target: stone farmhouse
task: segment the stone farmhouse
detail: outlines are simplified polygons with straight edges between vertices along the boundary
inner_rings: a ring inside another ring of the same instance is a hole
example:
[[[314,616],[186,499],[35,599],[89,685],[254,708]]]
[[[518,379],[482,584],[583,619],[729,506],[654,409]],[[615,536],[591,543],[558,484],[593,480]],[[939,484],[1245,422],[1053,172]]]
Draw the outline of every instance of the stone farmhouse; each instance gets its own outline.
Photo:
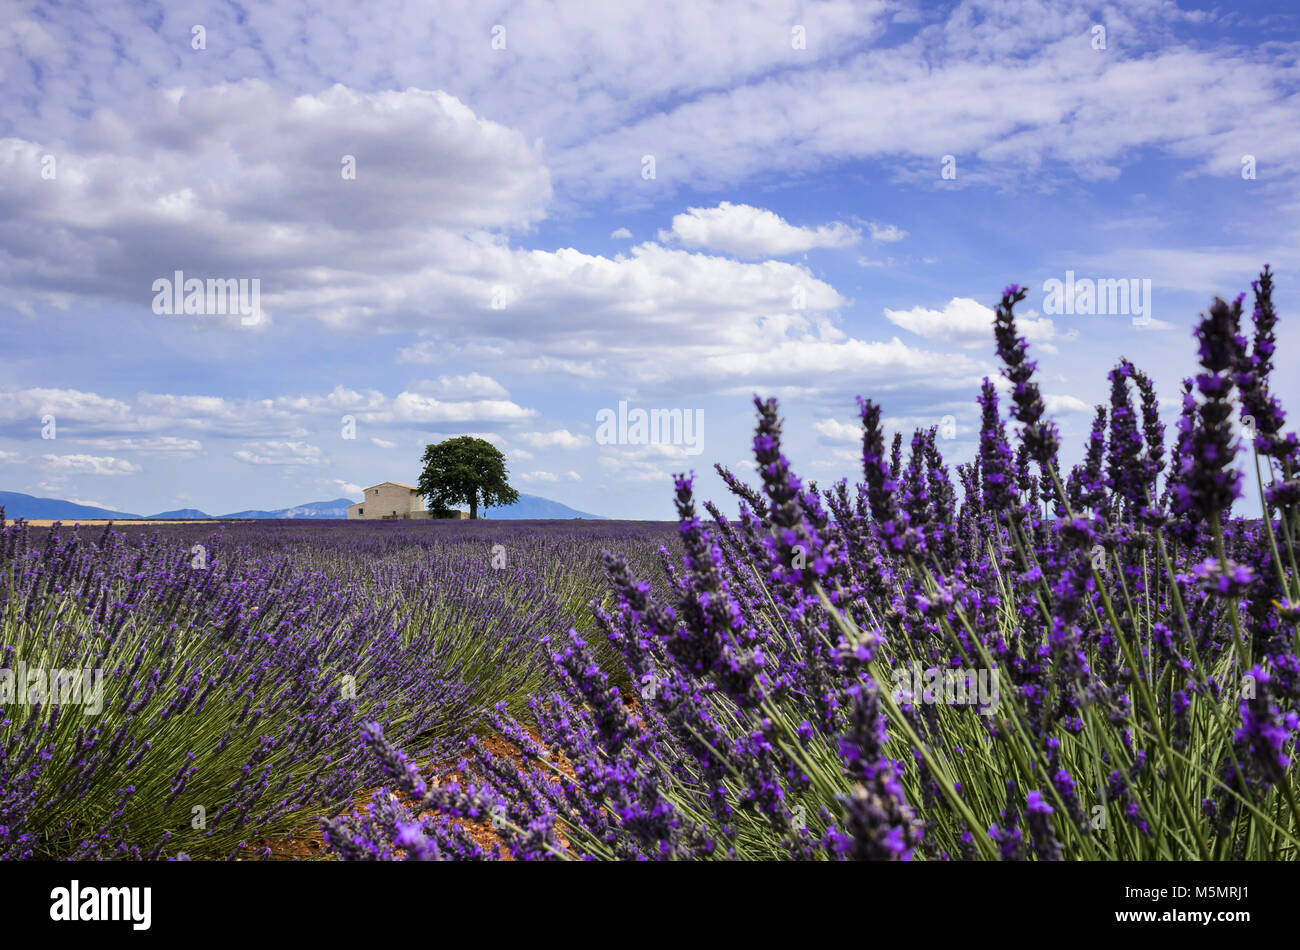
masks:
[[[415,486],[389,481],[364,489],[364,500],[347,507],[347,519],[380,520],[427,519],[437,517],[425,508],[423,497]],[[465,511],[455,511],[449,517],[453,519],[466,519],[470,516]]]

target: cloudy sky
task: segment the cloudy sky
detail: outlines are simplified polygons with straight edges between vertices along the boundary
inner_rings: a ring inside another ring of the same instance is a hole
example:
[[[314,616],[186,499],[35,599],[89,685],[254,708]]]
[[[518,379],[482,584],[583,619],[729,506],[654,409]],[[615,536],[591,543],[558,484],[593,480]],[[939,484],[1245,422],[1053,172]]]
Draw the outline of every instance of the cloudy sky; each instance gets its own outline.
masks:
[[[1286,369],[1300,293],[1300,15],[1284,3],[838,2],[574,2],[25,4],[0,2],[0,488],[144,513],[189,506],[215,513],[336,498],[382,480],[414,481],[425,443],[475,433],[504,450],[515,486],[599,515],[671,518],[671,472],[696,469],[704,497],[725,498],[711,464],[748,465],[754,393],[780,397],[795,470],[822,483],[860,474],[855,396],[876,397],[894,427],[953,424],[941,446],[952,464],[973,456],[979,379],[995,373],[989,307],[1012,280],[1030,287],[1022,322],[1073,463],[1114,361],[1124,355],[1156,377],[1172,422],[1180,378],[1196,367],[1191,328],[1214,296],[1240,293],[1266,261],[1278,274],[1280,397],[1300,412],[1300,385]],[[601,444],[596,416],[619,406],[703,413],[699,444]],[[257,280],[259,313],[160,313],[157,280]],[[1045,286],[1073,279],[1151,281],[1146,313],[1051,313]]]

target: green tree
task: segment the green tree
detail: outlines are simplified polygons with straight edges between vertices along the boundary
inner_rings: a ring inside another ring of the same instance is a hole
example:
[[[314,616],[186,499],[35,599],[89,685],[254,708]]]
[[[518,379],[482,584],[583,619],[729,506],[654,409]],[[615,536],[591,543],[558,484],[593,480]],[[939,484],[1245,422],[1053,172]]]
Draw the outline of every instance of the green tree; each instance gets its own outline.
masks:
[[[471,518],[476,520],[479,504],[485,508],[513,504],[518,501],[518,492],[508,485],[505,457],[490,442],[474,437],[462,436],[427,446],[422,459],[423,469],[418,482],[418,489],[431,512],[441,516],[449,515],[453,504],[469,504]]]

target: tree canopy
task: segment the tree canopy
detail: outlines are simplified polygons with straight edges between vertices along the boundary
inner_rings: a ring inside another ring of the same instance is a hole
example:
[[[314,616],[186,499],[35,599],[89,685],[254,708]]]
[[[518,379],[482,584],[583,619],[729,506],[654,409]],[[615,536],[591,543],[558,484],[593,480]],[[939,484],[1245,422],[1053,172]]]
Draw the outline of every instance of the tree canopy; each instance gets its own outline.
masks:
[[[468,504],[471,518],[476,519],[479,506],[486,508],[513,504],[518,501],[518,492],[508,484],[505,459],[499,450],[485,440],[469,436],[461,436],[426,446],[422,460],[423,468],[417,487],[431,513],[442,516],[450,514],[452,505]]]

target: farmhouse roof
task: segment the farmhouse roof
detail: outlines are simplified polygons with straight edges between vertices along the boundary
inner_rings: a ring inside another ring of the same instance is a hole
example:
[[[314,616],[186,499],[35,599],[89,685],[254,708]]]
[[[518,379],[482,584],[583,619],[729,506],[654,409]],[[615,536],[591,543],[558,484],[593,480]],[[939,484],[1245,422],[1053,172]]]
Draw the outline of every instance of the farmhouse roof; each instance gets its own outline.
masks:
[[[413,491],[418,491],[418,487],[407,484],[393,481],[386,481],[369,487],[364,490],[368,491],[386,485],[392,485]]]

